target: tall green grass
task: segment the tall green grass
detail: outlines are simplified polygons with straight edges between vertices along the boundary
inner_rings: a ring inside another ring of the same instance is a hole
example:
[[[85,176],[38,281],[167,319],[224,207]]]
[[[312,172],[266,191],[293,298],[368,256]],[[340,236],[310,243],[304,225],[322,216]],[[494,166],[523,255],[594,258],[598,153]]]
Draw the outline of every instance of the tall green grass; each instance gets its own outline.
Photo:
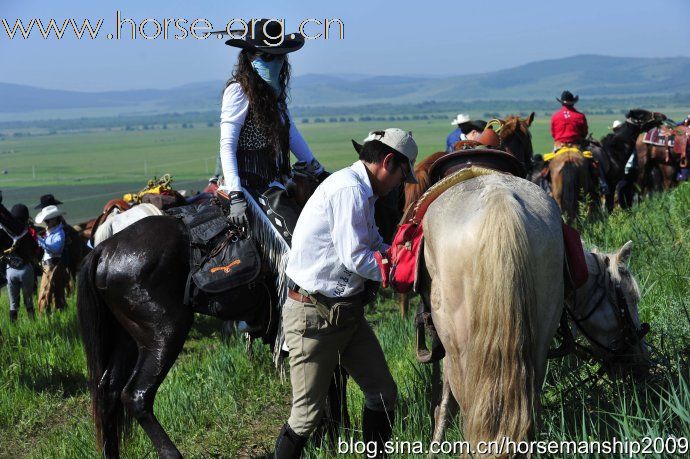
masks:
[[[650,198],[628,212],[617,211],[605,220],[583,223],[585,241],[603,250],[614,250],[630,239],[634,244],[631,266],[644,293],[640,306],[641,319],[651,323],[650,340],[658,366],[648,382],[612,381],[600,374],[597,363],[568,358],[550,362],[543,388],[541,423],[537,438],[543,440],[600,440],[668,436],[690,438],[690,378],[688,361],[690,348],[690,185],[685,184],[672,192]],[[161,388],[155,404],[156,415],[186,457],[235,457],[269,452],[290,407],[290,382],[273,368],[268,347],[257,345],[252,362],[247,359],[244,341],[238,337],[222,338],[219,321],[199,316],[183,351]],[[84,354],[79,341],[73,298],[67,311],[30,322],[22,309],[18,325],[8,323],[7,300],[3,292],[0,319],[0,457],[97,457],[88,407]],[[430,396],[431,369],[414,361],[413,321],[400,318],[393,300],[382,296],[369,314],[399,388],[400,401],[392,435],[402,440],[429,442],[431,437]],[[142,430],[136,426],[132,440],[122,453],[124,457],[155,457],[155,452]],[[342,435],[360,437],[362,395],[355,384],[348,385],[353,430]],[[334,457],[335,445],[312,442],[307,449],[307,457]],[[449,441],[462,439],[457,419],[446,434]],[[666,455],[651,455],[645,457],[670,457]]]

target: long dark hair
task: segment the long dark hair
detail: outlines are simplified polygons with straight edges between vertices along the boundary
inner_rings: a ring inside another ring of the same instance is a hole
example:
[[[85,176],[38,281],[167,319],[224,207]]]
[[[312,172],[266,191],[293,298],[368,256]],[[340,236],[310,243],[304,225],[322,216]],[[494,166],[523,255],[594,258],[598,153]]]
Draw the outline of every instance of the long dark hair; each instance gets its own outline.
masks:
[[[291,69],[286,53],[284,63],[280,73],[279,81],[281,90],[277,95],[272,87],[260,77],[251,65],[251,52],[243,49],[239,54],[237,63],[230,78],[226,84],[226,88],[233,83],[239,83],[248,99],[251,112],[257,122],[266,128],[270,136],[273,145],[277,151],[284,152],[289,148],[289,121],[287,115],[288,84],[290,79]]]

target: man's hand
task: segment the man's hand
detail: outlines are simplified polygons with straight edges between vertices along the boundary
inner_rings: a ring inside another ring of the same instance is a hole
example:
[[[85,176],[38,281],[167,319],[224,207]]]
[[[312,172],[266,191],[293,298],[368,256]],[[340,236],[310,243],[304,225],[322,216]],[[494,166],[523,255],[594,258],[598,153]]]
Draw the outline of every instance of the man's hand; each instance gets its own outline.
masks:
[[[381,286],[386,289],[389,285],[390,275],[391,266],[392,266],[389,252],[387,251],[385,252],[375,252],[374,255],[376,261],[379,267],[382,279],[381,282]]]
[[[247,202],[242,191],[233,191],[228,193],[223,190],[218,190],[216,194],[222,206],[226,211],[227,217],[230,222],[238,226],[246,226],[247,222],[246,212],[247,210]]]

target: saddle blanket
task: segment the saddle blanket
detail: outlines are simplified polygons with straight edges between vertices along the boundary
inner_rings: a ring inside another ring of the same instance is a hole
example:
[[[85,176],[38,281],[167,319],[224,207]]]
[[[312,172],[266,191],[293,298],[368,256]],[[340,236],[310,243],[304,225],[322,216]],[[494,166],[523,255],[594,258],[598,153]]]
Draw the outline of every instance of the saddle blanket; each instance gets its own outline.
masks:
[[[668,133],[663,131],[658,128],[654,128],[645,133],[643,141],[644,143],[653,145],[658,146],[669,147],[673,147],[675,143],[675,137],[672,135],[667,135]]]
[[[585,158],[592,159],[593,155],[591,151],[587,150],[583,151],[578,148],[574,147],[563,147],[558,150],[554,152],[547,153],[543,155],[543,161],[547,162],[562,154],[570,152],[573,153],[581,153]]]
[[[151,216],[163,215],[163,212],[154,205],[143,203],[135,206],[124,212],[112,214],[103,222],[98,227],[94,239],[94,246],[136,222],[146,217]]]

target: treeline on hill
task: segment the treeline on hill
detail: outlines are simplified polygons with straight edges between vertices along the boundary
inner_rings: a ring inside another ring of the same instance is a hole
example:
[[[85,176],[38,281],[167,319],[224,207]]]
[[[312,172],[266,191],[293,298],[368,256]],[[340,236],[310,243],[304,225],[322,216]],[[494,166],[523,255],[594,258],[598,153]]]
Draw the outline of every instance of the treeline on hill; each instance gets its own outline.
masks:
[[[469,112],[488,119],[513,114],[524,116],[533,111],[540,115],[548,116],[557,106],[556,100],[478,100],[474,101],[432,101],[410,104],[381,104],[333,107],[329,106],[291,107],[293,117],[303,123],[326,123],[425,120],[445,119],[458,112]],[[202,112],[166,113],[151,115],[142,115],[25,121],[0,122],[0,140],[10,137],[31,136],[30,130],[40,130],[42,134],[54,134],[67,131],[104,130],[114,129],[129,130],[143,130],[177,128],[213,127],[217,125],[219,115],[217,111],[204,111]],[[624,114],[631,108],[640,107],[651,110],[662,108],[683,107],[690,105],[690,94],[679,94],[667,96],[648,96],[625,98],[584,98],[577,107],[592,115],[615,115]]]

